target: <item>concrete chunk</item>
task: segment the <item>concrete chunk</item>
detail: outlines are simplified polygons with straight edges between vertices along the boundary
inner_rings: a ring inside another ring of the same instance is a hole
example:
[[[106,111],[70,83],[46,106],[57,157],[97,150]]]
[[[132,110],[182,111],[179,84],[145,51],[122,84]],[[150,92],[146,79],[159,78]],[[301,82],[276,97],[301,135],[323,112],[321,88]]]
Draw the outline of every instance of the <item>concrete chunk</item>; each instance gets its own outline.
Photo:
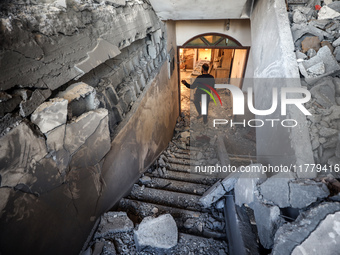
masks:
[[[333,19],[334,19],[340,16],[340,13],[334,10],[327,6],[323,6],[318,13],[318,20]]]
[[[290,191],[290,201],[291,207],[295,208],[299,208],[301,209],[306,207],[315,202],[320,198],[324,198],[328,196],[330,194],[328,189],[326,185],[323,183],[317,182],[310,180],[297,180],[289,183]]]
[[[140,251],[142,247],[149,246],[157,248],[169,249],[177,245],[178,239],[178,231],[176,223],[172,216],[170,214],[166,214],[158,217],[159,218],[148,217],[144,218],[138,227],[138,230],[134,231],[134,237],[137,248]]]
[[[294,180],[294,175],[291,173],[286,173],[282,172],[268,179],[263,183],[259,186],[260,193],[263,197],[264,199],[272,202],[282,208],[291,206],[290,205],[289,198],[289,183],[293,178]]]
[[[213,186],[206,191],[200,199],[201,204],[205,207],[210,207],[212,203],[217,202],[221,197],[225,195],[225,193],[230,191],[235,188],[234,187],[238,179],[241,175],[241,173],[235,172],[236,173],[232,173],[227,177],[224,180],[216,182]]]
[[[100,123],[100,121],[108,115],[108,111],[105,109],[100,109],[85,113],[69,124],[66,125],[65,145],[65,149],[66,149],[72,154],[82,145],[86,142],[86,141],[95,131]]]
[[[313,66],[322,62],[324,63],[325,67],[325,72],[328,74],[332,73],[332,72],[340,70],[340,67],[338,63],[330,50],[328,46],[323,46],[325,47],[320,48],[316,56],[306,61],[302,62],[303,65],[305,69],[307,69]]]
[[[22,117],[26,117],[33,113],[35,109],[47,99],[51,94],[51,90],[47,89],[49,90],[36,90],[33,92],[31,97],[27,100],[20,103],[20,114]]]
[[[321,75],[325,73],[325,66],[323,62],[319,62],[321,63],[318,63],[308,68],[307,71],[310,75],[315,76]]]
[[[332,236],[336,237],[334,230],[338,230],[338,224],[336,223],[338,220],[340,209],[340,203],[335,202],[331,203],[323,203],[316,207],[311,209],[307,212],[301,213],[295,221],[291,223],[288,223],[279,228],[275,235],[274,246],[272,251],[272,255],[292,254],[292,251],[302,243],[310,238],[315,230],[316,230],[321,226],[322,229],[325,229],[322,222],[324,222],[327,218],[326,223],[330,220],[334,220],[332,226],[328,229],[329,233],[333,233],[334,235],[329,236],[329,235],[326,236],[318,235],[318,241],[311,247],[317,248],[316,246],[321,245],[320,239],[323,240],[327,238],[329,240],[334,240]],[[335,253],[324,253],[328,250],[332,251],[333,247],[338,247],[338,241],[335,246],[329,247],[323,249],[322,252],[312,252],[312,254],[337,254],[338,249]],[[328,218],[328,215],[335,215],[332,217]],[[303,253],[306,254],[311,254],[309,253]]]
[[[66,123],[67,117],[67,109],[68,101],[64,99],[60,98],[54,98],[49,101],[42,104],[35,110],[31,116],[31,121],[35,124],[40,128],[41,132],[45,133],[61,125]]]
[[[335,90],[334,85],[331,79],[325,79],[316,85],[310,90],[312,97],[316,99],[317,103],[326,108],[330,108],[332,106],[336,104],[335,97]]]
[[[61,98],[67,99],[69,104],[68,109],[70,116],[70,117],[75,116],[79,116],[84,113],[88,111],[95,110],[98,106],[98,101],[96,98],[96,92],[94,88],[86,84],[86,83],[81,82],[79,83],[75,83],[70,86],[64,91],[63,92],[59,92],[57,96]]]
[[[266,180],[267,178],[266,174],[263,174],[261,170],[262,170],[262,165],[260,164],[253,164],[254,167],[258,166],[260,172],[256,172],[246,173],[242,174],[238,180],[237,181],[234,188],[235,194],[235,202],[238,206],[242,207],[243,204],[246,204],[252,208],[255,200],[255,192],[257,189],[257,184]]]
[[[126,212],[108,212],[103,215],[102,215],[98,229],[96,233],[95,234],[95,239],[104,237],[116,233],[132,231],[134,227],[134,225],[127,215]]]
[[[274,236],[278,228],[285,222],[280,216],[280,208],[276,206],[267,205],[257,201],[254,206],[254,212],[257,228],[260,241],[263,246],[268,249],[272,249],[274,242]]]

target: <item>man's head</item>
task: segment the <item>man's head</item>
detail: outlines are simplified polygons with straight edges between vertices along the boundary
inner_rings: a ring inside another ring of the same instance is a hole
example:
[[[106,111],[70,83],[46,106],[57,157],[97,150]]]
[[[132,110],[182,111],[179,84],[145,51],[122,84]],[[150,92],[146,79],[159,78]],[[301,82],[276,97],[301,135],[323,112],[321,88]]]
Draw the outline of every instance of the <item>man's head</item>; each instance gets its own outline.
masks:
[[[206,63],[202,65],[202,73],[208,73],[209,69],[209,65]]]

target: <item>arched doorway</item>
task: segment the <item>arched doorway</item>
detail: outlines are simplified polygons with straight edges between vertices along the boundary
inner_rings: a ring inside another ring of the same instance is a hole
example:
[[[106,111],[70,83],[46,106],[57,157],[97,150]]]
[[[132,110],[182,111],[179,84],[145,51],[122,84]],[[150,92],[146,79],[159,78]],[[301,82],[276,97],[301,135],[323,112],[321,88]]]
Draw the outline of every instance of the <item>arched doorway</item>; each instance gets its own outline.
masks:
[[[217,33],[207,33],[195,36],[182,45],[178,47],[178,56],[179,84],[181,108],[185,108],[183,103],[190,99],[188,99],[188,90],[179,82],[182,80],[186,80],[191,84],[197,76],[201,74],[201,66],[205,63],[210,65],[209,73],[214,76],[217,84],[232,84],[242,89],[243,79],[245,74],[249,53],[250,47],[243,47],[240,42],[229,36]]]

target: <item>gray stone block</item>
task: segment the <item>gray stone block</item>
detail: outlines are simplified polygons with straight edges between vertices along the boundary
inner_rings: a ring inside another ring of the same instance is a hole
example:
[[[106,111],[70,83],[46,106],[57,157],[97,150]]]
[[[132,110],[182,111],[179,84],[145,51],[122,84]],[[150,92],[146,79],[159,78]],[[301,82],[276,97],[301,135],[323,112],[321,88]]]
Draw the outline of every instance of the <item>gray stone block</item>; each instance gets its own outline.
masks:
[[[96,239],[110,236],[110,234],[133,231],[134,225],[127,215],[126,212],[108,212],[101,216],[101,218],[100,223],[94,237]]]
[[[264,199],[269,201],[282,208],[291,206],[290,205],[289,196],[290,191],[289,190],[289,183],[291,180],[295,179],[293,173],[285,173],[281,172],[283,173],[279,173],[272,177],[268,179],[263,183],[259,186],[259,190]]]
[[[274,242],[274,237],[277,230],[285,221],[280,217],[281,212],[279,207],[264,204],[257,200],[254,205],[254,212],[256,224],[260,241],[263,246],[268,249],[272,249]]]
[[[41,132],[45,133],[57,127],[66,123],[67,117],[67,108],[68,102],[66,99],[58,98],[54,98],[49,101],[42,104],[35,110],[31,116],[31,121],[35,124],[40,128]]]
[[[315,202],[320,198],[324,198],[328,196],[330,194],[328,189],[326,185],[323,183],[317,182],[310,180],[297,180],[289,183],[290,191],[290,201],[291,207],[301,209],[306,207]]]
[[[79,117],[74,121],[66,125],[65,144],[65,149],[69,151],[70,154],[72,154],[82,146],[86,141],[95,131],[99,125],[101,120],[105,118],[108,114],[108,111],[105,109],[99,109],[94,111],[88,112],[84,114]]]
[[[324,225],[322,224],[327,218],[326,223],[330,218],[326,215],[335,215],[335,213],[340,212],[340,203],[335,202],[331,203],[323,203],[313,208],[306,212],[301,213],[295,221],[291,223],[288,223],[279,228],[275,236],[274,242],[274,246],[272,252],[273,255],[291,254],[294,249],[310,237],[312,236],[312,234],[318,227]],[[332,241],[332,237],[328,236],[319,236],[319,238],[326,238]],[[320,253],[313,253],[316,254],[323,254],[327,251],[325,249]],[[327,229],[334,233],[334,224],[333,228]],[[320,245],[319,241],[314,244]],[[333,247],[328,247],[329,248],[333,249]],[[338,217],[338,214],[335,216]]]
[[[337,129],[327,128],[326,127],[322,127],[319,132],[320,135],[327,138],[338,134],[339,131]]]
[[[296,23],[303,23],[307,22],[307,19],[305,15],[298,10],[294,10],[293,15],[293,22]]]
[[[144,218],[138,227],[138,230],[134,230],[134,237],[137,248],[139,251],[146,246],[150,246],[156,248],[170,249],[176,245],[178,241],[178,231],[176,223],[172,216],[170,214],[166,214],[158,217],[159,218],[148,217]]]

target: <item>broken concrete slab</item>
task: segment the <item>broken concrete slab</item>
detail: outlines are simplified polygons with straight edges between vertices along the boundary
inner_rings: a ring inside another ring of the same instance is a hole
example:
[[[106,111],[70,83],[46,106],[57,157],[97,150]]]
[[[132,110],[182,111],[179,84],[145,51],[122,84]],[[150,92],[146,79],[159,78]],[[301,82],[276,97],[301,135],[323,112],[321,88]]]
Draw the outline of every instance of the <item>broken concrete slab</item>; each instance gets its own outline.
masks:
[[[28,166],[39,161],[47,155],[45,140],[42,138],[37,136],[26,122],[21,122],[21,123],[4,136],[0,138],[0,164],[1,186],[15,187],[19,183],[26,184],[29,186],[36,181],[35,177],[29,171]]]
[[[90,135],[74,154],[72,155],[72,159],[69,166],[70,169],[73,170],[91,167],[94,166],[101,161],[111,148],[110,135],[108,125],[108,116],[106,116],[100,120],[96,128],[94,133]]]
[[[96,45],[91,51],[87,53],[87,58],[81,62],[75,65],[76,69],[84,74],[87,73],[102,63],[103,63],[107,60],[115,57],[119,55],[121,52],[117,46],[112,44],[101,38],[99,38]],[[119,2],[122,2],[124,6],[125,4],[125,0],[121,1]]]
[[[280,226],[282,226],[285,221],[280,217],[281,212],[279,207],[265,204],[257,200],[254,205],[254,214],[259,238],[262,245],[267,249],[272,249],[274,242],[274,237],[277,230]]]
[[[80,116],[72,122],[66,125],[65,144],[65,149],[69,151],[70,154],[72,154],[82,146],[86,141],[95,131],[99,125],[101,120],[105,118],[108,114],[108,110],[100,108],[96,110],[85,113]]]
[[[334,51],[334,47],[332,45],[329,41],[322,41],[321,43],[321,47],[323,47],[325,46],[329,47],[330,51],[333,52]]]
[[[47,139],[46,140],[47,149],[49,152],[54,151],[58,151],[63,149],[64,143],[65,131],[66,125],[62,125],[60,126],[59,126],[49,132],[48,131],[45,135]]]
[[[313,66],[322,62],[323,62],[325,66],[325,70],[326,74],[329,74],[333,72],[338,71],[340,70],[340,67],[338,63],[334,57],[328,46],[323,46],[325,47],[320,48],[316,56],[306,61],[302,62],[302,66],[303,65],[305,69],[307,69]]]
[[[320,135],[327,138],[338,134],[339,131],[337,129],[327,128],[326,127],[322,127],[319,132]]]
[[[320,43],[319,37],[315,36],[313,37],[307,36],[309,37],[305,37],[305,38],[301,43],[302,48],[302,52],[305,53],[310,49],[315,49],[313,50],[317,51],[319,50],[321,46],[321,41]]]
[[[328,215],[333,215],[336,213],[340,212],[340,203],[335,202],[331,203],[323,203],[305,212],[302,212],[294,222],[286,224],[279,228],[275,235],[274,246],[272,252],[273,255],[291,254],[294,249],[310,237],[314,231],[318,229],[318,226],[322,226],[321,228],[324,229],[322,222],[324,222],[326,218],[326,224],[329,220]],[[334,233],[334,227],[328,229],[329,231]],[[323,254],[329,248],[325,249],[321,253]],[[333,237],[327,236],[327,240],[328,239]],[[317,245],[321,244],[317,241]]]
[[[340,248],[340,212],[336,212],[335,214],[328,215],[303,243],[295,247],[291,255],[315,254],[331,255],[339,253]]]
[[[115,212],[111,211],[111,212],[104,213],[101,217],[100,223],[94,237],[95,239],[109,236],[110,234],[124,232],[132,231],[134,227],[134,225],[127,215],[126,212]]]
[[[156,248],[169,249],[173,247],[177,244],[178,240],[178,231],[176,223],[172,216],[169,214],[165,214],[156,218],[148,217],[144,218],[138,227],[138,229],[134,231],[134,237],[137,248],[139,250],[146,246],[150,246]]]
[[[338,12],[326,5],[327,6],[323,6],[318,13],[318,20],[333,19],[334,19],[340,16],[340,13]]]
[[[36,108],[46,100],[50,96],[52,92],[48,89],[49,90],[36,90],[33,92],[31,97],[27,100],[20,103],[20,113],[22,117],[26,117],[33,113]]]
[[[294,179],[295,179],[295,177],[293,173],[287,173],[281,172],[268,179],[263,183],[259,186],[259,190],[264,199],[269,201],[282,208],[291,206],[290,205],[290,199],[289,195],[290,193],[289,186],[289,182]]]
[[[241,173],[237,171],[234,173],[232,173],[227,177],[224,180],[216,182],[213,186],[208,189],[199,200],[202,205],[207,208],[211,206],[212,203],[217,202],[220,198],[233,189],[238,179],[241,175]]]
[[[70,85],[65,91],[61,92],[58,93],[57,97],[63,98],[67,100],[68,100],[69,106],[68,104],[68,109],[70,117],[75,116],[79,116],[84,113],[89,111],[94,110],[98,107],[99,103],[99,102],[96,98],[96,92],[94,88],[82,82],[81,82]]]
[[[325,66],[323,62],[319,62],[321,63],[318,63],[312,66],[307,69],[307,73],[311,76],[317,76],[321,75],[325,73]]]
[[[330,193],[327,187],[324,183],[312,181],[313,180],[294,180],[296,181],[292,181],[289,183],[290,191],[290,201],[291,207],[301,209],[306,207],[320,199],[327,197]]]
[[[240,176],[237,181],[234,188],[235,200],[235,204],[241,207],[242,207],[243,204],[247,204],[249,207],[253,208],[253,204],[255,200],[255,193],[257,190],[257,186],[259,183],[263,183],[267,178],[266,174],[262,172],[262,165],[260,164],[254,164],[247,167],[258,167],[258,172],[245,173]]]
[[[47,102],[46,102],[42,104],[35,110],[31,116],[31,121],[35,124],[40,128],[41,132],[45,133],[50,131],[55,128],[66,123],[67,117],[67,108],[68,102],[66,99],[58,98],[54,98]]]

